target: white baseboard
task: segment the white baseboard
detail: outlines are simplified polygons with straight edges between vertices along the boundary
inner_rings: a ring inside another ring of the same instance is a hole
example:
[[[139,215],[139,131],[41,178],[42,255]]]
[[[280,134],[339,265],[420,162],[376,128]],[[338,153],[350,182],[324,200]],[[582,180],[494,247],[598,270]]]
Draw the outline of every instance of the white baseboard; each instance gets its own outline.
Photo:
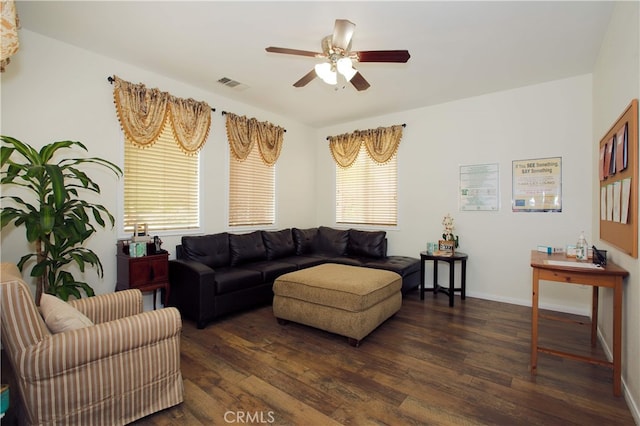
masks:
[[[640,426],[640,407],[636,404],[634,399],[630,393],[623,376],[621,381],[622,383],[622,391],[623,395],[633,417],[636,424]],[[605,340],[601,332],[600,327],[597,327],[597,335],[606,357],[609,362],[612,362],[613,356],[611,349]]]
[[[510,298],[491,294],[471,292],[466,291],[467,296],[483,299],[524,306],[531,307],[532,303],[531,299],[522,299]],[[591,315],[591,306],[586,306],[583,308],[579,308],[563,305],[552,304],[541,302],[538,308],[554,311],[590,317]]]

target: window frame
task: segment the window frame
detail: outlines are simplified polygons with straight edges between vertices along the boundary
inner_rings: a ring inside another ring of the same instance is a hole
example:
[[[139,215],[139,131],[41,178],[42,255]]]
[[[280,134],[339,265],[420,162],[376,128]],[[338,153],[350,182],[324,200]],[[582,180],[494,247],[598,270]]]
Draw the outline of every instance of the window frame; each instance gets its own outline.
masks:
[[[278,168],[276,163],[269,167],[273,167],[274,172],[273,183],[273,224],[263,224],[249,225],[245,224],[241,225],[230,225],[231,191],[231,181],[230,177],[231,171],[231,161],[237,161],[232,158],[230,150],[226,149],[226,189],[225,224],[227,232],[240,233],[244,233],[259,230],[273,230],[278,229],[278,199],[277,195],[278,187]],[[252,152],[260,152],[256,142],[252,148]]]
[[[345,222],[338,222],[338,171],[340,167],[333,160],[334,171],[333,175],[334,201],[333,211],[334,219],[334,224],[336,227],[349,228],[355,227],[359,229],[370,230],[377,230],[382,229],[395,230],[399,228],[400,218],[400,172],[398,151],[396,152],[390,161],[395,161],[396,166],[395,177],[396,182],[395,183],[395,224],[379,224],[367,223]],[[356,160],[357,162],[361,155],[365,155],[369,161],[374,162],[366,152],[366,148],[363,143]]]
[[[195,228],[190,228],[156,231],[150,231],[153,235],[170,237],[172,236],[193,235],[202,234],[204,227],[205,217],[203,213],[203,208],[204,204],[202,178],[203,178],[202,161],[202,154],[205,149],[201,149],[196,155],[198,159],[198,186],[197,190],[198,198],[198,218],[199,226]],[[118,239],[127,239],[132,237],[132,233],[125,230],[125,179],[124,175],[118,180],[117,203],[117,211],[116,226]],[[120,162],[123,166],[123,174],[125,167],[125,146],[128,142],[124,134],[121,134],[120,143]]]

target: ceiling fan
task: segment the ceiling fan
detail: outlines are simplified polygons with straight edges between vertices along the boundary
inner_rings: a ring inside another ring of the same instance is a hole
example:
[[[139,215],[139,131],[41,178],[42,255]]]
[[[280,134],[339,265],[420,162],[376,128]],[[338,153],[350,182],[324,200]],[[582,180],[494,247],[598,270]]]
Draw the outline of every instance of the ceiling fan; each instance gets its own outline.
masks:
[[[316,77],[320,77],[325,83],[336,85],[339,73],[359,91],[367,90],[371,86],[360,72],[353,67],[353,63],[367,62],[406,63],[410,57],[408,50],[384,50],[362,51],[351,51],[352,38],[355,28],[355,24],[345,19],[336,19],[333,34],[323,38],[321,42],[322,52],[318,52],[278,47],[266,47],[267,52],[313,57],[327,60],[316,65],[316,67],[292,85],[296,87],[304,87]]]

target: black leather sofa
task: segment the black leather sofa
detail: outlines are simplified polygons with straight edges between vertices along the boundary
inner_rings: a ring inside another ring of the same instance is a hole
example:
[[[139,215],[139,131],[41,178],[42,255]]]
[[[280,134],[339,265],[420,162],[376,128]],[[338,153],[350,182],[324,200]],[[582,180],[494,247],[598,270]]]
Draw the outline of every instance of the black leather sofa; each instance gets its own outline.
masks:
[[[401,256],[387,256],[386,231],[341,230],[322,226],[317,228],[304,229],[290,228],[277,231],[258,231],[242,234],[222,233],[199,236],[184,236],[176,249],[176,260],[169,260],[169,270],[171,287],[169,304],[178,308],[183,316],[196,322],[198,328],[204,328],[207,323],[220,316],[248,308],[271,303],[273,299],[272,286],[275,279],[285,273],[329,262],[394,271],[402,276],[403,281],[402,290],[403,294],[418,287],[420,270],[419,259]]]

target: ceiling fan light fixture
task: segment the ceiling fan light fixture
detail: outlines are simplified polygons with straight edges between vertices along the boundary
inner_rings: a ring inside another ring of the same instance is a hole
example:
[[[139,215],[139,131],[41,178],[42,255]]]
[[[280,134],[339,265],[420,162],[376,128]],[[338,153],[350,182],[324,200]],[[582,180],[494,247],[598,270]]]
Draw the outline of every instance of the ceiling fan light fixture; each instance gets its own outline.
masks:
[[[337,60],[336,65],[338,72],[345,77],[347,81],[351,80],[357,72],[353,67],[351,58],[347,57],[344,57]]]
[[[336,19],[333,33],[321,39],[322,52],[317,52],[295,49],[270,46],[266,48],[267,52],[277,53],[326,59],[324,63],[315,65],[315,67],[292,85],[297,88],[305,86],[317,77],[323,80],[326,84],[337,85],[338,73],[359,92],[369,89],[370,85],[360,72],[353,67],[354,63],[372,62],[385,63],[406,63],[410,57],[408,50],[385,50],[351,51],[352,39],[355,28],[355,24],[345,19]]]
[[[326,83],[332,85],[337,85],[337,75],[336,71],[332,69],[332,65],[326,62],[325,63],[317,64],[315,66],[315,71],[318,76]]]

